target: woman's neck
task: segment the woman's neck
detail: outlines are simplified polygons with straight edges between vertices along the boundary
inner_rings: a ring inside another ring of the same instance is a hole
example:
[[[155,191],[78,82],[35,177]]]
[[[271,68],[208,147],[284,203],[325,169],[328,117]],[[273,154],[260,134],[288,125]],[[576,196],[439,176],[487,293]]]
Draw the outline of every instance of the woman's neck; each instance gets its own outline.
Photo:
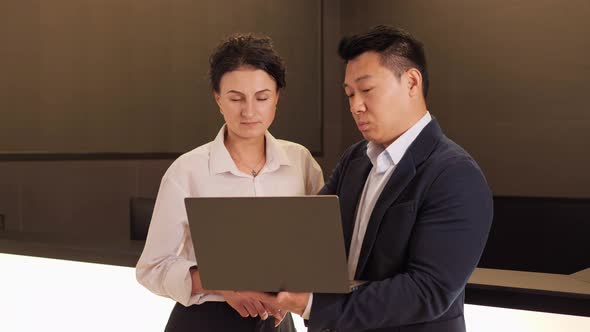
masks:
[[[224,139],[224,143],[232,158],[239,163],[252,168],[259,168],[264,164],[266,151],[265,146],[265,138],[264,136],[252,138],[242,138],[226,131]]]

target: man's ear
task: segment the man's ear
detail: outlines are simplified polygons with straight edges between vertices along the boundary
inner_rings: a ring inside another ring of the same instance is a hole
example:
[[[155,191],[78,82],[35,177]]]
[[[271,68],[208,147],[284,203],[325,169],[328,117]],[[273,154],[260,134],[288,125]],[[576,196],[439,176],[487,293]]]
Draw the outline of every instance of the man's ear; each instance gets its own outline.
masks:
[[[417,95],[422,93],[422,87],[423,81],[421,73],[418,69],[414,68],[411,68],[406,71],[407,81],[407,85],[410,96],[413,97]]]

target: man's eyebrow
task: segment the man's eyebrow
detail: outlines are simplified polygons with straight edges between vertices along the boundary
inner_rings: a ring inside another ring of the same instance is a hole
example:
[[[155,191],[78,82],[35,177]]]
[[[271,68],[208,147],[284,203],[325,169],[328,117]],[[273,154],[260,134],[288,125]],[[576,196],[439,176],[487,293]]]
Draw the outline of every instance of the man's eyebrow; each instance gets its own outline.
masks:
[[[359,77],[354,80],[355,83],[365,79],[371,78],[371,75],[367,74],[368,75],[364,75]],[[348,85],[345,83],[343,83],[343,87],[347,87]]]

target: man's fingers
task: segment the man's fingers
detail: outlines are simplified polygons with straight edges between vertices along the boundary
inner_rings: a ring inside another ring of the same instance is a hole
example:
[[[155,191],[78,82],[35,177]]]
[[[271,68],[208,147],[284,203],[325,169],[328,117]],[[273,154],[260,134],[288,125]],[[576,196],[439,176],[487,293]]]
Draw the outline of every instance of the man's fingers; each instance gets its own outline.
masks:
[[[292,300],[293,298],[292,293],[288,292],[279,292],[276,297],[276,300],[279,305],[279,307],[289,307],[291,306],[293,301]]]
[[[277,296],[277,301],[279,308],[285,309],[292,312],[302,315],[308,303],[310,297],[310,293],[290,292],[280,292]]]
[[[276,297],[278,303],[284,303],[288,300],[289,296],[289,292],[279,292]]]

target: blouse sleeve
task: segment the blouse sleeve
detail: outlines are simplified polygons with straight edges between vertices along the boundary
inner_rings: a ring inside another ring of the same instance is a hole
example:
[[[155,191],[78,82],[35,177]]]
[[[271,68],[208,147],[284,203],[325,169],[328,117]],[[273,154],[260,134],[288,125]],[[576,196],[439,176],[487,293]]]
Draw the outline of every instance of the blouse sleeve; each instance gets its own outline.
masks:
[[[189,195],[171,178],[167,178],[165,174],[161,183],[154,209],[144,249],[136,267],[136,277],[139,283],[155,294],[170,298],[186,306],[196,303],[204,294],[191,295],[192,289],[192,280],[189,269],[197,264],[196,260],[191,260],[187,253],[186,243],[190,242],[190,237],[188,229],[188,220],[183,199]]]
[[[323,188],[324,184],[324,180],[322,171],[319,165],[308,150],[305,150],[306,155],[305,159],[306,171],[306,195],[316,195]]]

